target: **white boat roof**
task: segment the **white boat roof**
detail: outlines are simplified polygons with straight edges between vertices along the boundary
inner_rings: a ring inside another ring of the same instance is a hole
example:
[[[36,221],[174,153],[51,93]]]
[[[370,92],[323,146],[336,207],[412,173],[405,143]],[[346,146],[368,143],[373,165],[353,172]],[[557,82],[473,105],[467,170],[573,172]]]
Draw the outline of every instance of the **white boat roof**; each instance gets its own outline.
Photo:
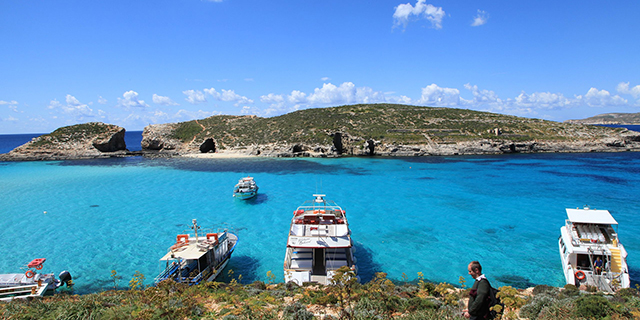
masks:
[[[175,260],[179,258],[189,260],[199,259],[201,257],[208,251],[206,250],[200,250],[194,241],[188,245],[184,247],[186,248],[180,251],[176,251],[172,252],[170,251],[166,254],[159,260],[163,261],[170,260]],[[173,257],[171,256],[173,252]]]
[[[311,248],[330,248],[351,247],[351,241],[349,237],[316,237],[294,236],[289,236],[288,242],[288,246],[294,247]]]
[[[617,225],[617,222],[612,216],[608,210],[584,209],[571,209],[567,208],[566,210],[569,222],[570,221],[573,223],[583,223],[600,224]]]

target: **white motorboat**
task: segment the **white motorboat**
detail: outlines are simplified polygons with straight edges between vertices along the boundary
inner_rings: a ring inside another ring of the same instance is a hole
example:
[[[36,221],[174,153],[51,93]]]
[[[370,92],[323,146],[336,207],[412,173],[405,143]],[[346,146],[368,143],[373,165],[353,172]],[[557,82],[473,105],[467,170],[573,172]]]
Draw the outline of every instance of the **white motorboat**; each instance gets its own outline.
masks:
[[[629,270],[626,262],[627,252],[618,239],[617,222],[608,210],[597,210],[586,207],[582,209],[566,209],[568,218],[561,230],[561,235],[559,239],[559,251],[562,263],[562,267],[567,284],[594,286],[605,292],[613,292],[620,288],[630,288]]]
[[[259,189],[253,177],[248,176],[244,178],[240,179],[234,188],[234,192],[233,196],[237,198],[245,200],[255,197],[257,194]]]
[[[171,279],[177,282],[186,283],[190,285],[197,284],[204,281],[213,281],[222,271],[228,263],[238,241],[238,237],[226,230],[218,232],[212,232],[208,233],[204,232],[199,234],[201,227],[197,225],[196,219],[193,219],[191,229],[195,232],[192,234],[179,234],[176,239],[176,243],[171,246],[168,251],[159,261],[166,263],[165,269],[154,279],[156,284],[167,279]]]
[[[314,194],[315,199],[307,201],[300,206],[294,211],[290,226],[287,247],[284,262],[284,270],[285,282],[293,281],[300,285],[306,282],[312,282],[324,284],[330,284],[336,270],[346,265],[357,275],[356,259],[353,255],[355,251],[345,211],[334,202],[325,200],[323,194]]]
[[[21,268],[26,271],[22,273],[0,274],[0,301],[8,301],[13,299],[35,297],[53,293],[55,290],[63,285],[72,286],[72,277],[68,271],[62,271],[59,275],[57,280],[53,273],[46,274],[37,272],[43,269],[43,264],[46,260],[45,258],[33,259],[29,264]]]

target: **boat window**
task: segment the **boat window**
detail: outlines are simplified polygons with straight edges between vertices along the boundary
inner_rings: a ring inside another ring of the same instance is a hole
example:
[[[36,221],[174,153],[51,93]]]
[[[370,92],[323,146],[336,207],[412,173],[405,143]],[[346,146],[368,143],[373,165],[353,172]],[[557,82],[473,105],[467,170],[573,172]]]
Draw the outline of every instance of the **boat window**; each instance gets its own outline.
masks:
[[[590,264],[589,255],[585,254],[578,254],[576,258],[577,258],[577,265],[579,269],[581,269],[585,270],[590,269]]]

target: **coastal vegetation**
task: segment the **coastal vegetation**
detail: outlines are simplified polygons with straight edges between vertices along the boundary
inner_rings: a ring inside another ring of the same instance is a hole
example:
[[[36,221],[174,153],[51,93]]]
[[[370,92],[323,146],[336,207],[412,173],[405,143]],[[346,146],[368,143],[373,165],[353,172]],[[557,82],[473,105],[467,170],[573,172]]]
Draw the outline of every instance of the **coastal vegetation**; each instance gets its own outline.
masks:
[[[115,126],[98,122],[91,122],[89,123],[80,124],[69,126],[61,127],[50,133],[37,137],[35,141],[27,146],[31,149],[36,149],[44,146],[60,144],[61,143],[72,143],[76,141],[81,141],[90,137],[94,139],[98,138],[105,139],[109,139],[113,133],[114,128]]]
[[[466,309],[466,299],[469,290],[462,276],[458,287],[445,283],[438,284],[425,281],[419,272],[417,281],[408,282],[406,275],[402,281],[394,282],[387,278],[385,273],[378,273],[370,282],[363,284],[358,283],[349,269],[345,268],[336,274],[331,285],[306,284],[302,286],[291,283],[274,283],[271,275],[268,282],[257,281],[241,285],[242,275],[234,276],[230,270],[231,279],[229,283],[210,282],[190,287],[170,280],[164,281],[155,286],[144,286],[144,275],[137,273],[129,283],[129,289],[112,290],[84,295],[74,295],[70,291],[39,299],[22,300],[0,303],[0,318],[5,319],[243,319],[405,319],[410,320],[433,319],[463,319],[462,310]],[[540,285],[526,290],[501,286],[499,296],[505,308],[497,308],[499,319],[536,319],[547,320],[582,319],[637,319],[640,315],[640,297],[637,290],[632,288],[619,290],[615,295],[604,295],[593,290],[581,291],[571,284],[562,288]],[[116,287],[118,278],[115,270],[112,275]]]
[[[310,144],[330,144],[332,135],[337,132],[345,133],[351,136],[382,141],[397,144],[423,144],[427,141],[442,144],[479,140],[498,137],[514,141],[530,141],[534,140],[557,141],[565,141],[575,139],[596,139],[624,131],[624,129],[589,126],[526,118],[464,109],[427,107],[392,104],[361,104],[327,108],[305,109],[274,117],[239,116],[219,115],[203,119],[178,123],[171,137],[186,143],[194,139],[201,140],[214,134],[219,144],[230,146],[292,142]]]

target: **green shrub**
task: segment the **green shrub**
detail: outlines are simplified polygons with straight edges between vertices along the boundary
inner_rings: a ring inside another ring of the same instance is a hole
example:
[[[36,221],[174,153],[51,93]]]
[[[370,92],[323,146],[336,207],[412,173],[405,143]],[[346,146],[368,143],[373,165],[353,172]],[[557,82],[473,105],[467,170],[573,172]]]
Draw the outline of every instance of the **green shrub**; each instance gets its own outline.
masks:
[[[538,285],[534,287],[533,292],[532,290],[533,295],[546,294],[548,294],[552,296],[556,296],[558,294],[559,290],[557,287],[553,287],[548,285]]]
[[[293,303],[284,308],[283,315],[284,319],[299,320],[310,320],[314,318],[313,313],[309,312],[304,305],[303,305],[298,302]]]
[[[576,305],[575,312],[576,316],[589,319],[601,319],[613,313],[613,309],[609,301],[605,297],[598,295],[586,295],[578,298],[575,303]]]
[[[547,293],[540,293],[535,295],[521,308],[519,313],[521,317],[527,318],[531,320],[537,319],[539,314],[543,309],[547,307],[551,307],[557,300],[551,294]]]
[[[563,289],[560,293],[560,297],[562,298],[567,297],[574,297],[580,295],[580,290],[574,285],[570,284],[566,284],[564,287],[564,291]]]
[[[432,300],[428,299],[423,299],[418,297],[414,297],[409,299],[408,298],[406,305],[406,310],[411,312],[415,311],[424,310],[438,309],[438,305]]]

